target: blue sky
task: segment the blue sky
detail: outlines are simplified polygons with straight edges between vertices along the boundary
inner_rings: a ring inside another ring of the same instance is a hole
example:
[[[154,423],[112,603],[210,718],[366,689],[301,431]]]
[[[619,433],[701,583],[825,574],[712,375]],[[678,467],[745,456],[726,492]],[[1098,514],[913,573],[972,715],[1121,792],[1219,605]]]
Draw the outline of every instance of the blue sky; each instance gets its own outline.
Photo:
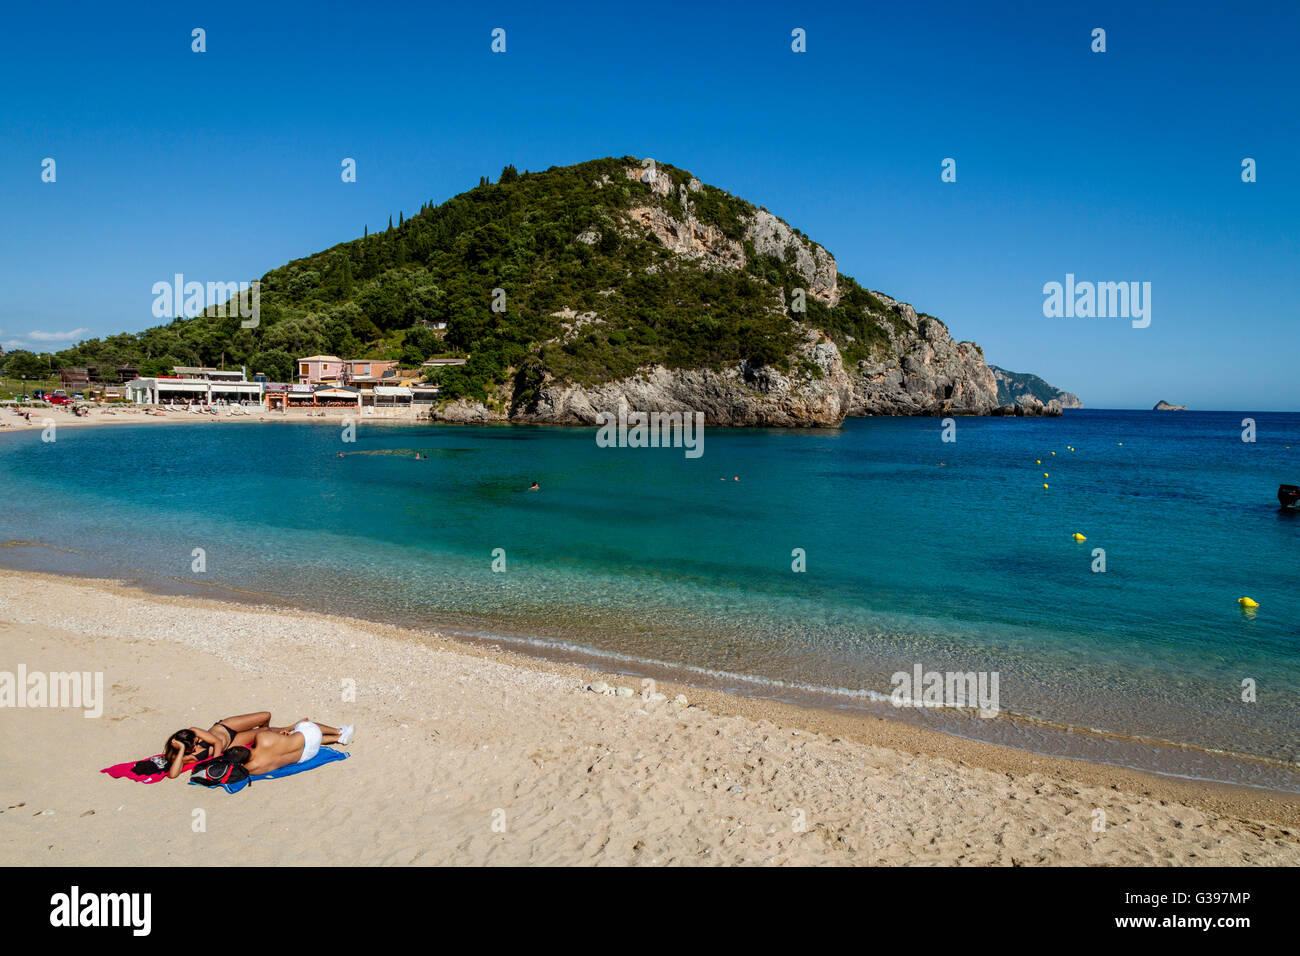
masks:
[[[5,220],[0,235],[0,344],[58,350],[66,337],[139,330],[153,324],[151,285],[178,272],[203,281],[247,279],[471,187],[507,163],[534,170],[609,155],[654,156],[770,209],[828,247],[844,273],[945,320],[956,337],[980,342],[990,363],[1039,374],[1095,407],[1148,407],[1161,398],[1202,408],[1300,410],[1295,363],[1300,295],[1300,89],[1293,49],[1300,19],[1296,4],[1101,3],[877,4],[570,4],[401,5],[308,3],[13,7],[0,34],[0,204]],[[1069,273],[1081,280],[1152,282],[1152,325],[1135,330],[1126,319],[1044,318],[1042,286]],[[357,159],[358,182],[340,182],[342,158]],[[1107,53],[1090,52],[1092,28],[1107,29]],[[505,55],[489,52],[493,27],[507,30]],[[957,159],[957,183],[939,181],[943,158]],[[207,30],[207,53],[190,52],[192,28]],[[40,182],[42,158],[57,160],[57,183]],[[790,52],[793,28],[806,29],[808,53]],[[1241,182],[1242,158],[1258,161],[1258,182]]]

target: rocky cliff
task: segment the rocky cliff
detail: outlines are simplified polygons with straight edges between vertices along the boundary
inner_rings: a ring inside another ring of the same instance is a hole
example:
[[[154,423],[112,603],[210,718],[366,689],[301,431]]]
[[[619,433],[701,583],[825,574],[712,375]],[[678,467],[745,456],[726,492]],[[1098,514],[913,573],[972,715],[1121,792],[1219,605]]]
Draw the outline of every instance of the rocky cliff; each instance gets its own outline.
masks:
[[[1062,409],[1080,409],[1084,407],[1077,395],[1062,390],[1050,385],[1040,377],[1029,373],[1012,372],[995,366],[990,366],[997,382],[998,401],[1001,405],[1022,403],[1031,397],[1042,403],[1048,403],[1055,399]]]
[[[598,413],[625,405],[634,410],[703,411],[709,424],[745,426],[836,426],[848,415],[935,415],[1060,414],[1059,402],[1000,406],[996,376],[975,343],[954,341],[944,323],[884,294],[862,289],[848,279],[858,294],[852,303],[844,301],[842,278],[833,255],[765,209],[747,209],[729,229],[699,217],[696,199],[706,187],[692,176],[684,182],[628,164],[622,178],[642,185],[648,201],[637,202],[603,228],[616,230],[625,241],[647,238],[669,254],[644,267],[647,274],[672,275],[688,268],[747,274],[759,263],[781,262],[791,279],[790,287],[771,288],[753,308],[778,312],[793,334],[780,364],[742,359],[718,368],[683,368],[654,363],[637,368],[633,374],[600,383],[579,383],[540,368],[534,386],[521,396],[517,383],[496,388],[486,401],[459,400],[445,404],[433,414],[445,421],[476,422],[499,420],[569,424],[594,424]],[[563,346],[604,321],[598,309],[580,313],[567,307],[552,314],[564,321],[560,334],[542,346]],[[864,328],[875,337],[864,343],[845,328],[842,313],[850,312],[849,329]],[[603,232],[591,229],[574,238],[591,246],[602,241]],[[600,189],[615,189],[619,178],[606,175],[597,183]]]

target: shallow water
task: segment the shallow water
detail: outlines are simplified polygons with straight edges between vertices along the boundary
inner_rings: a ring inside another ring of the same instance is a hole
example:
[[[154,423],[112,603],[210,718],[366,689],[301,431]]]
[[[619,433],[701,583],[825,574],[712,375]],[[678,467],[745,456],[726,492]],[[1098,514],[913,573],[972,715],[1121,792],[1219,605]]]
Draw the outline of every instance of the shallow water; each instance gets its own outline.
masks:
[[[861,708],[1031,750],[1300,792],[1300,513],[1278,513],[1277,483],[1300,482],[1300,414],[1082,411],[1047,420],[957,419],[955,443],[942,443],[939,419],[857,418],[836,431],[706,430],[703,457],[688,459],[681,449],[599,448],[592,429],[361,425],[352,444],[329,424],[123,426],[61,429],[54,444],[29,431],[0,440],[0,478],[7,493],[0,521],[0,562],[10,566],[130,578],[150,585],[264,596],[319,609],[527,644],[540,652],[602,661],[605,667],[833,707]],[[990,721],[952,710],[897,710],[887,703],[891,673],[924,669],[998,672],[1001,717]],[[1246,414],[1257,421],[1257,442],[1240,441]],[[1241,701],[1244,679],[1256,681],[1258,701]],[[194,548],[205,550],[206,571],[193,573]],[[1105,549],[1106,572],[1093,572],[1095,548]],[[806,553],[806,572],[791,570],[796,548]],[[1243,613],[1236,598],[1249,594],[1261,606]],[[504,550],[505,573],[491,570],[497,548]]]

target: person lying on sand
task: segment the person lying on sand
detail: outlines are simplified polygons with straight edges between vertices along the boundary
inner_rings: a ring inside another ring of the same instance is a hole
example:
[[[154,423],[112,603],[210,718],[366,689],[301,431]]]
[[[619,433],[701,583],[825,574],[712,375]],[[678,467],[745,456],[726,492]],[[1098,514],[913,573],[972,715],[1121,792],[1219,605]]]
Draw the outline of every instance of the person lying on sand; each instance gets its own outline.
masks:
[[[351,740],[355,729],[349,725],[337,728],[304,719],[290,728],[267,728],[238,735],[236,747],[247,748],[247,759],[240,761],[243,751],[236,750],[230,754],[237,762],[241,762],[250,775],[264,774],[297,763],[304,763],[314,758],[322,745],[338,743],[347,745]]]

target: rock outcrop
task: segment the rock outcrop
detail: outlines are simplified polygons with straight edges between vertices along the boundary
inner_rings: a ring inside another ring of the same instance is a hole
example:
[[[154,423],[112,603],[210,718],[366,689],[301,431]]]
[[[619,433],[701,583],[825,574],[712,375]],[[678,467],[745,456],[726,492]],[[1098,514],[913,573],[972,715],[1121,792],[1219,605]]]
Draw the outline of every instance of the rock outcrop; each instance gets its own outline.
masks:
[[[1177,405],[1171,404],[1161,399],[1152,409],[1156,411],[1178,411],[1187,410],[1187,406],[1183,405]]]
[[[877,297],[901,319],[901,329],[891,329],[891,345],[887,357],[859,362],[853,377],[853,398],[849,415],[988,415],[998,407],[996,382],[980,348],[972,342],[955,342],[942,322],[930,316],[920,317],[911,306],[876,293]]]
[[[1055,399],[1063,409],[1080,409],[1084,407],[1078,396],[1052,386],[1038,376],[1028,373],[1013,372],[991,365],[998,387],[998,404],[1019,404],[1026,398],[1031,396],[1045,404]]]
[[[801,237],[787,224],[764,209],[760,209],[746,220],[746,238],[751,241],[758,254],[772,255],[789,263],[807,281],[807,294],[831,306],[836,305],[839,300],[837,264],[833,256],[821,246]]]
[[[724,370],[647,368],[630,378],[594,386],[581,386],[570,383],[545,382],[537,389],[537,400],[498,417],[514,421],[562,424],[596,424],[599,412],[616,412],[620,405],[635,410],[704,412],[706,424],[723,426],[832,427],[840,425],[852,404],[853,386],[836,345],[816,330],[809,330],[796,350],[792,373],[786,375],[769,366],[755,367],[743,362]],[[457,411],[454,421],[467,421],[464,412]]]

